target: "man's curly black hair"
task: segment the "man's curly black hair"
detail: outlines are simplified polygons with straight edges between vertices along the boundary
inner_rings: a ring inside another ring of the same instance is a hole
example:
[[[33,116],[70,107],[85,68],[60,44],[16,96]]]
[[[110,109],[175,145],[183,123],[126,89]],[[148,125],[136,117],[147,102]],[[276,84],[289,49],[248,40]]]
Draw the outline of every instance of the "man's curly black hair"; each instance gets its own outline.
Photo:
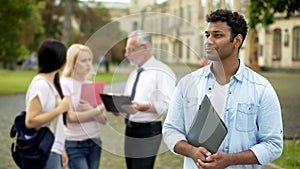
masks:
[[[230,41],[232,42],[236,35],[241,34],[243,38],[243,40],[240,46],[241,47],[246,37],[247,33],[247,28],[248,30],[246,19],[245,21],[244,17],[237,12],[234,12],[230,10],[224,9],[219,9],[217,10],[210,13],[210,14],[206,16],[206,20],[208,23],[211,22],[216,22],[220,21],[222,22],[226,22],[229,27],[231,27],[231,37]]]

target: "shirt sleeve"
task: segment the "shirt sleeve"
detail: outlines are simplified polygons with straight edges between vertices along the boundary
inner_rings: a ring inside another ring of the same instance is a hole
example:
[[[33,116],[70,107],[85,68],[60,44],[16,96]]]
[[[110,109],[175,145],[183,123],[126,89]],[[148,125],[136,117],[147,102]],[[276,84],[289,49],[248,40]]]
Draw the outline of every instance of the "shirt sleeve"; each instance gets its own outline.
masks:
[[[32,85],[29,91],[28,92],[28,105],[36,96],[38,97],[41,104],[42,108],[45,108],[46,103],[47,105],[47,99],[49,98],[50,92],[52,95],[52,91],[49,87],[49,83],[48,85],[47,82],[43,80],[36,80]]]
[[[183,107],[182,100],[182,95],[180,91],[180,85],[178,85],[175,90],[174,93],[173,98],[170,104],[166,118],[164,123],[162,132],[163,134],[164,141],[170,150],[171,151],[176,154],[174,150],[175,145],[180,141],[182,140],[187,141],[186,136],[185,138],[186,132],[185,127]]]
[[[172,96],[175,89],[176,83],[176,78],[174,74],[167,72],[165,72],[161,71],[163,72],[158,72],[156,76],[158,78],[157,81],[157,90],[151,95],[154,95],[150,98],[152,99],[151,102],[154,106],[158,114],[163,114],[167,113],[170,101],[171,101]]]
[[[70,82],[71,84],[70,80],[69,80],[66,78],[62,78],[60,81],[61,86],[62,90],[64,96],[71,96],[72,94],[71,87],[70,86]]]
[[[251,150],[256,156],[260,164],[264,165],[269,163],[276,159],[281,155],[283,147],[283,128],[282,121],[280,104],[276,93],[271,84],[268,84],[265,89],[264,93],[261,99],[260,110],[258,119],[257,124],[259,128],[258,137],[258,144],[254,145]]]

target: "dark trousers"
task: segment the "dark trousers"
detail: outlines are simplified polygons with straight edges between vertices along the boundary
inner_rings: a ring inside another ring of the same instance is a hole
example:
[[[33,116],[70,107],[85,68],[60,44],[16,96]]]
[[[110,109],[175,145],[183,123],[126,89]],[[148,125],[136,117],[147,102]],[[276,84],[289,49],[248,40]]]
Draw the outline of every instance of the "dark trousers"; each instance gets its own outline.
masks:
[[[126,128],[125,147],[125,152],[127,169],[153,169],[156,156],[161,142],[162,136],[162,126],[161,122],[139,123],[131,122],[129,123],[128,123]]]

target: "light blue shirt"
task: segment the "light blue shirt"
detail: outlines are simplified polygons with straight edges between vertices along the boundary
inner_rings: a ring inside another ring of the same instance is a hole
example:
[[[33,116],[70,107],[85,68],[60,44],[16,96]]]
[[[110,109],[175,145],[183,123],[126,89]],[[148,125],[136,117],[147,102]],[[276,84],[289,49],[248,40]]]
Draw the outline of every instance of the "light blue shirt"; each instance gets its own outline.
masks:
[[[248,68],[240,60],[240,65],[236,74],[231,77],[229,87],[226,96],[224,121],[228,129],[228,133],[223,142],[225,153],[235,153],[250,149],[255,155],[261,165],[239,165],[227,167],[231,169],[243,169],[241,168],[253,169],[260,168],[262,165],[270,163],[281,155],[283,147],[283,129],[280,104],[276,93],[269,81],[265,78]],[[198,110],[200,104],[205,95],[211,95],[215,82],[215,78],[210,69],[211,64],[189,74],[180,80],[174,92],[163,128],[164,141],[172,152],[174,152],[174,146],[181,140],[186,140],[186,136],[189,131],[192,122]],[[192,169],[197,168],[192,158],[184,157],[184,169]]]

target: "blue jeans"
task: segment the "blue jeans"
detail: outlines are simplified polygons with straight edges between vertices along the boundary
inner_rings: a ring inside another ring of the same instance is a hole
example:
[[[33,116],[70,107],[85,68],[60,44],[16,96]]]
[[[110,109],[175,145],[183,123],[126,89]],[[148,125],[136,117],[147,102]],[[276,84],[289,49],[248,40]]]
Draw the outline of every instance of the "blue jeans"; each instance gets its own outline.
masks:
[[[51,152],[49,156],[45,167],[43,168],[46,169],[61,169],[62,167],[62,157],[61,155],[54,152]]]
[[[99,139],[87,139],[89,140],[79,141],[66,141],[66,151],[68,155],[69,161],[68,165],[69,169],[99,169],[101,153],[101,140]]]

